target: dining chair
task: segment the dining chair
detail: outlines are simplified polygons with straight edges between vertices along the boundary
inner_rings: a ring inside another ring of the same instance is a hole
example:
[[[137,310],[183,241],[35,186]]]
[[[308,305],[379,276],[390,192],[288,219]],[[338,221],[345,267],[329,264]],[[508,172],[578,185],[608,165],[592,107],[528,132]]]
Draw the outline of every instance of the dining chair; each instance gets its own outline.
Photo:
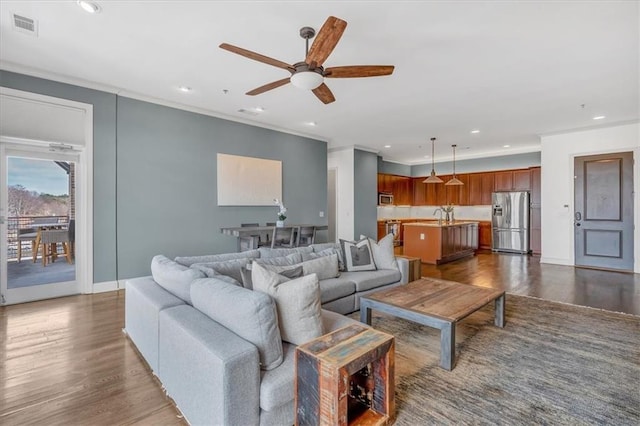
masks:
[[[274,227],[272,237],[271,244],[271,248],[291,248],[295,247],[295,231],[297,227],[290,226],[286,227]]]
[[[249,236],[244,236],[239,238],[240,251],[243,251],[255,249],[262,245],[265,242],[261,241],[265,238],[261,233],[256,233]],[[259,227],[259,223],[241,223],[240,227]]]
[[[22,254],[22,243],[27,241],[31,241],[31,248],[33,253],[36,249],[35,245],[37,236],[37,228],[29,228],[23,228],[17,230],[17,237],[18,243],[17,252],[18,262],[22,261],[21,260]]]
[[[301,226],[297,228],[296,247],[307,246],[314,244],[316,231],[316,226]]]
[[[42,247],[42,262],[43,266],[46,266],[50,257],[53,263],[57,257],[57,243],[61,243],[68,263],[71,264],[71,255],[69,245],[70,240],[69,237],[69,229],[46,229],[41,231],[40,239],[40,243]]]

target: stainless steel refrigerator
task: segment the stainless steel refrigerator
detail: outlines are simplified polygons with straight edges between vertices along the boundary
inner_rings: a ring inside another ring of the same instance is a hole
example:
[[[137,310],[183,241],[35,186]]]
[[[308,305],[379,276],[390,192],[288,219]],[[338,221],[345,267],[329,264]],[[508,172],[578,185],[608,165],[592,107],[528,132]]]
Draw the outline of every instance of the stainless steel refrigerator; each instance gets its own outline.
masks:
[[[530,197],[528,191],[515,191],[513,192],[494,192],[492,195],[492,250],[526,254],[530,251],[529,228]]]

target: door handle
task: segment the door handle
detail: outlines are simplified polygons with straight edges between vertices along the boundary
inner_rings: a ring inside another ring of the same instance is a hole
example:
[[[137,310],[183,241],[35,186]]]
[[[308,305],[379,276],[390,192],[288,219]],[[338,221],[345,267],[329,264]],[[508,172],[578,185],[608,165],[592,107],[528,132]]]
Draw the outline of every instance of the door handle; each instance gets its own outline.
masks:
[[[582,220],[581,219],[581,214],[580,212],[576,212],[574,216],[575,216],[575,220],[578,221]]]

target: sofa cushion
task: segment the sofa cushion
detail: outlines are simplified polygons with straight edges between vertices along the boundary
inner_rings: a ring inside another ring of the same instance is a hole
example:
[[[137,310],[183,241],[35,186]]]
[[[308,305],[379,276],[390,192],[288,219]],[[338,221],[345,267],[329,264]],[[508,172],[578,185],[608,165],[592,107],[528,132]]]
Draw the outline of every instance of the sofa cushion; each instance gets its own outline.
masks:
[[[277,257],[285,256],[294,253],[309,253],[313,251],[312,247],[285,248],[271,248],[261,247],[257,250],[259,250],[261,259]]]
[[[369,240],[375,264],[377,269],[399,269],[395,256],[393,243],[394,241],[394,236],[390,232],[378,242],[371,238]],[[362,235],[361,235],[361,238],[368,238]]]
[[[264,268],[273,272],[275,272],[290,279],[298,278],[304,275],[302,265],[294,266],[282,266],[264,265]],[[250,264],[245,267],[241,267],[242,282],[242,286],[252,290],[253,288],[251,264]]]
[[[321,303],[325,303],[331,301],[356,293],[356,286],[354,282],[344,276],[347,273],[342,273],[340,277],[330,279],[320,280],[319,283],[321,295]]]
[[[397,282],[401,279],[401,274],[399,270],[383,269],[375,271],[345,272],[341,274],[341,278],[351,281],[355,284],[355,288],[357,292],[361,292],[389,284]]]
[[[244,339],[254,344],[258,349],[262,369],[267,370],[273,369],[282,363],[283,356],[281,335],[278,327],[276,306],[274,301],[269,295],[259,292],[252,291],[214,278],[202,278],[194,281],[191,287],[191,297],[194,302],[193,306],[217,322]]]
[[[320,243],[311,245],[313,249],[313,253],[310,255],[306,255],[309,259],[305,259],[305,254],[303,254],[303,260],[308,260],[315,258],[322,255],[329,255],[334,252],[338,254],[339,271],[345,271],[345,267],[344,260],[342,256],[342,249],[340,243]]]
[[[301,253],[296,252],[284,256],[268,258],[262,258],[254,260],[255,263],[259,263],[260,265],[287,266],[295,265],[303,261],[303,257]]]
[[[270,411],[287,403],[294,400],[295,364],[295,352],[296,346],[288,343],[283,343],[283,361],[281,365],[274,369],[261,372],[260,391],[260,408],[266,411]]]
[[[211,255],[195,256],[187,256],[177,257],[173,260],[185,266],[190,266],[195,263],[202,263],[217,262],[245,258],[249,258],[251,259],[260,257],[260,253],[257,249],[242,252],[234,253],[228,253]]]
[[[281,275],[267,270],[258,263],[254,263],[252,270],[252,279],[254,290],[270,295],[275,300],[278,316],[278,323],[282,339],[287,342],[299,345],[322,335],[323,331],[321,315],[320,292],[317,276],[313,274],[291,280]]]
[[[340,239],[345,267],[346,271],[362,271],[375,270],[376,268],[373,257],[372,252],[368,238],[365,238],[359,241],[349,241]]]
[[[323,256],[316,259],[306,261],[301,263],[305,275],[316,274],[319,280],[329,279],[337,277],[340,275],[338,264],[338,258],[336,252],[328,256]]]
[[[205,277],[204,273],[195,269],[192,269],[173,261],[162,255],[157,255],[152,258],[151,266],[151,270],[154,281],[166,290],[190,304],[191,304],[190,289],[191,283],[196,279]]]
[[[251,262],[251,259],[245,258],[216,262],[198,263],[192,264],[191,267],[199,270],[205,273],[207,277],[214,277],[219,274],[228,276],[234,279],[237,283],[237,285],[241,285],[242,281],[241,268]]]

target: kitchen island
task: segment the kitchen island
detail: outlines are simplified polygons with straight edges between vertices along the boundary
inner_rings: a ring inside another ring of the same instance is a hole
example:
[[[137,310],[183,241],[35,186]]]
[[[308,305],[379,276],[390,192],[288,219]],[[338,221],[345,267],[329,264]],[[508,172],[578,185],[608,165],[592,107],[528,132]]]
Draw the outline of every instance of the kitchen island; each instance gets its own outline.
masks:
[[[404,256],[420,257],[422,262],[430,264],[440,264],[473,255],[478,246],[478,221],[463,221],[441,222],[416,222],[403,224],[404,230]]]

